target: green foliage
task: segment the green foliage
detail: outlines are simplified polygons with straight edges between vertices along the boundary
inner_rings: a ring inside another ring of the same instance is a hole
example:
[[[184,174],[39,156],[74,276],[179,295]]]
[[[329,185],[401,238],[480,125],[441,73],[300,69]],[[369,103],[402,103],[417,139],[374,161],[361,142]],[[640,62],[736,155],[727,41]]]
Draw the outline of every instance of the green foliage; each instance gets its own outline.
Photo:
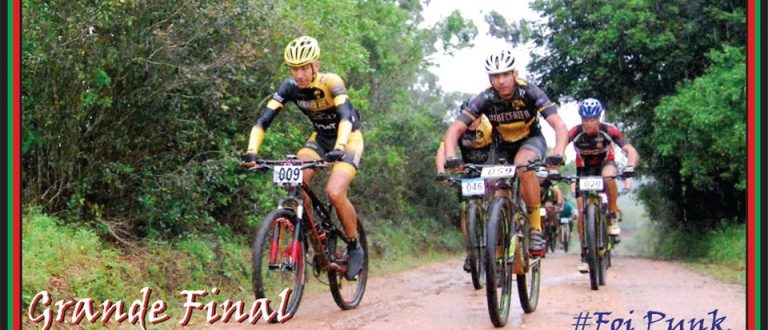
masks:
[[[441,32],[440,39],[443,45],[443,49],[449,54],[451,54],[456,50],[468,46],[473,46],[472,40],[477,36],[477,28],[471,20],[467,20],[462,17],[459,11],[455,10],[447,17],[444,23],[439,25]],[[453,43],[455,39],[456,44]]]
[[[126,256],[121,256],[118,251],[104,246],[93,230],[62,224],[56,219],[41,213],[39,209],[26,210],[22,220],[22,244],[24,248],[22,252],[23,263],[22,300],[25,304],[29,304],[34,296],[43,289],[55,296],[74,297],[89,297],[98,301],[106,299],[121,299],[128,292],[139,292],[143,279],[133,266],[125,263]]]
[[[534,0],[530,6],[542,14],[545,20],[532,26],[532,40],[537,46],[548,50],[534,54],[529,70],[535,74],[535,80],[546,81],[542,88],[551,96],[559,96],[565,100],[592,97],[600,99],[607,108],[606,117],[613,122],[618,122],[641,155],[640,172],[654,179],[639,193],[655,220],[683,226],[713,226],[722,219],[744,219],[745,204],[744,187],[745,67],[736,47],[743,47],[745,40],[746,5],[740,1],[682,0],[669,1],[637,0],[628,1]],[[686,90],[678,86],[703,75],[707,76]],[[723,55],[708,55],[717,50]]]
[[[703,272],[710,274],[717,279],[729,281],[745,285],[746,281],[746,263],[745,250],[747,242],[746,224],[734,224],[735,220],[727,225],[721,225],[709,230],[698,230],[667,228],[657,231],[655,237],[658,241],[651,255],[667,259],[673,259],[689,261],[692,267]]]
[[[126,239],[147,237],[180,240],[189,232],[208,233],[220,223],[239,233],[247,233],[274,204],[276,192],[265,177],[237,172],[238,157],[247,144],[248,134],[266,99],[289,73],[282,63],[282,49],[292,39],[305,33],[320,40],[322,70],[337,73],[345,79],[353,105],[361,110],[367,148],[356,188],[355,203],[370,211],[371,218],[394,219],[406,217],[405,206],[417,196],[409,190],[413,186],[434,186],[425,179],[431,172],[432,145],[444,127],[435,126],[444,112],[440,89],[411,89],[420,81],[434,81],[426,60],[440,37],[452,51],[471,44],[473,26],[456,13],[433,27],[421,29],[420,2],[363,1],[209,1],[205,0],[152,2],[120,1],[74,1],[53,3],[24,0],[23,91],[23,182],[25,203],[36,202],[75,221],[98,224],[98,233]],[[265,157],[280,157],[297,151],[309,134],[307,119],[290,105],[269,129],[261,151]],[[384,187],[391,182],[398,187],[392,195],[379,190],[376,200],[368,187]],[[379,181],[375,173],[388,173],[392,181]],[[382,209],[373,202],[397,207]]]
[[[676,95],[662,99],[655,112],[652,140],[655,147],[653,154],[657,155],[656,161],[672,163],[677,171],[675,178],[680,184],[674,209],[681,209],[686,211],[672,213],[685,223],[699,224],[713,227],[719,219],[730,218],[745,214],[746,210],[744,195],[746,188],[746,173],[743,166],[746,155],[746,76],[743,49],[727,47],[722,51],[710,52],[713,65],[702,77],[679,84]],[[666,182],[656,182],[651,185],[667,185]],[[653,164],[660,167],[665,165]]]

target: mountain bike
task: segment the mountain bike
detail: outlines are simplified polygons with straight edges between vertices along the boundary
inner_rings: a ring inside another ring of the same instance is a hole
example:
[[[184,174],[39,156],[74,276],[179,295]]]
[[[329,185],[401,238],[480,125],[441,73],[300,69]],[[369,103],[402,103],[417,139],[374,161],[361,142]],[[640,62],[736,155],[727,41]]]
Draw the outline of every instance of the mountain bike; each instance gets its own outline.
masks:
[[[563,180],[577,183],[577,188],[581,193],[583,200],[582,218],[584,222],[584,236],[587,253],[587,262],[589,270],[590,286],[592,290],[598,290],[600,285],[606,285],[607,270],[610,266],[612,249],[617,242],[615,238],[608,235],[608,229],[609,225],[607,211],[602,210],[602,199],[600,194],[604,189],[604,178],[621,178],[620,174],[615,176],[605,176],[563,177]]]
[[[291,292],[285,313],[293,315],[298,309],[306,282],[307,265],[312,268],[314,277],[324,284],[328,285],[335,303],[343,310],[354,309],[359,305],[364,295],[368,274],[368,246],[362,222],[359,217],[357,222],[358,242],[365,252],[363,269],[354,280],[347,280],[344,275],[347,267],[347,250],[348,240],[343,227],[337,217],[332,216],[333,208],[330,202],[324,203],[303,182],[302,170],[310,168],[325,168],[333,164],[322,160],[304,161],[299,160],[292,154],[281,160],[259,160],[257,170],[273,171],[273,184],[287,190],[287,196],[279,199],[277,208],[266,216],[256,236],[252,252],[253,288],[256,299],[267,298],[271,301],[276,301],[284,289],[290,288]],[[309,198],[311,209],[305,211],[305,198]],[[327,275],[327,284],[319,276],[324,273]]]
[[[486,233],[486,293],[489,315],[494,326],[501,327],[505,325],[508,317],[511,300],[512,282],[512,275],[516,275],[518,297],[524,311],[529,314],[535,310],[538,302],[541,274],[541,267],[540,258],[529,255],[530,238],[526,207],[522,200],[519,180],[516,174],[517,165],[498,165],[482,168],[481,177],[487,180],[494,179],[500,179],[496,184],[496,189],[505,189],[509,193],[495,196],[489,205]],[[539,160],[523,166],[526,171],[539,169],[544,165]]]
[[[449,185],[460,187],[460,198],[463,202],[465,206],[462,211],[466,221],[466,236],[465,245],[470,263],[470,271],[473,287],[480,290],[483,286],[483,280],[485,272],[485,210],[490,198],[486,192],[490,190],[486,188],[486,182],[480,177],[482,165],[466,163],[461,170],[445,178],[437,178],[441,180],[447,178]]]

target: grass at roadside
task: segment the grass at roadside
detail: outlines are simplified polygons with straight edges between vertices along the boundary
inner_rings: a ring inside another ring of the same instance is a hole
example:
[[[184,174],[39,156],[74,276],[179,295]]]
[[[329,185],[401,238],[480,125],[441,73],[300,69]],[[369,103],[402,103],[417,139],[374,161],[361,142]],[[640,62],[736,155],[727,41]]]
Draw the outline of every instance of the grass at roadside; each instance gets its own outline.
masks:
[[[63,223],[60,219],[43,214],[38,209],[27,209],[23,217],[22,252],[23,263],[22,292],[23,310],[25,315],[35,295],[42,291],[49,292],[54,302],[60,299],[92,298],[96,307],[106,300],[121,300],[128,306],[136,299],[141,299],[141,288],[148,287],[152,289],[150,304],[158,299],[166,302],[169,308],[163,314],[170,315],[170,320],[153,326],[153,328],[176,328],[183,314],[184,297],[179,293],[183,290],[204,290],[210,292],[215,286],[222,291],[218,296],[198,299],[203,305],[214,299],[219,303],[226,299],[253,302],[250,285],[250,241],[232,234],[227,228],[218,228],[216,235],[206,236],[190,235],[175,242],[145,241],[136,249],[123,249],[101,240],[94,230]],[[374,277],[394,273],[456,256],[462,249],[461,234],[453,227],[430,227],[431,220],[396,224],[387,223],[367,224],[370,255],[370,274]],[[328,294],[328,288],[309,275],[310,280],[305,294]],[[198,310],[193,316],[191,324],[204,323],[204,312]],[[87,329],[102,328],[101,323],[91,324],[83,320],[80,324]],[[24,329],[41,325],[31,323],[28,317],[24,317]],[[40,303],[35,314],[40,315],[44,310]]]
[[[708,275],[718,280],[731,283],[746,285],[746,226],[742,224],[729,224],[708,232],[698,233],[667,229],[658,223],[651,221],[640,204],[635,201],[631,196],[622,196],[618,201],[624,216],[621,226],[623,232],[632,233],[629,237],[623,239],[617,250],[621,254],[680,261],[689,268]]]

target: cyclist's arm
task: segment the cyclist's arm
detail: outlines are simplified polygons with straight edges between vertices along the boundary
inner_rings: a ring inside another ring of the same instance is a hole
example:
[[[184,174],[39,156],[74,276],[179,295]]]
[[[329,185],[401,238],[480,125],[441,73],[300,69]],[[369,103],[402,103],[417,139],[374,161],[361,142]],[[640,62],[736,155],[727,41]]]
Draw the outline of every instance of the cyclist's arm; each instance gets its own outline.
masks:
[[[444,142],[445,152],[444,154],[446,158],[456,158],[457,156],[456,149],[459,139],[463,133],[467,131],[472,122],[473,122],[483,114],[478,110],[479,102],[481,102],[482,98],[475,97],[468,104],[463,104],[459,113],[459,114],[451,125],[446,131],[444,135]]]
[[[639,155],[635,148],[631,145],[627,144],[622,147],[622,151],[624,151],[627,156],[628,161],[627,162],[627,166],[635,167],[636,166],[638,161],[639,161]]]
[[[435,162],[436,172],[437,174],[441,174],[445,173],[445,167],[444,169],[445,159],[445,153],[444,142],[441,142],[441,143],[436,153],[435,158]]]
[[[565,152],[565,149],[569,141],[569,133],[567,128],[561,117],[557,113],[553,113],[546,117],[545,119],[554,130],[555,132],[556,143],[555,147],[553,151],[555,155],[563,156]]]
[[[562,191],[561,192],[560,187],[555,184],[553,185],[557,202],[558,206],[562,207],[564,202]]]
[[[549,98],[541,89],[534,85],[529,85],[527,95],[531,98],[534,103],[538,113],[542,116],[553,129],[555,132],[556,143],[554,148],[552,151],[554,155],[563,156],[568,142],[568,130],[562,119],[557,112],[558,108],[557,104],[551,101]]]
[[[333,101],[340,119],[337,130],[337,138],[333,149],[343,150],[347,143],[353,127],[353,121],[358,119],[354,115],[354,111],[346,90],[343,80],[335,74],[327,74],[326,77],[333,97]]]
[[[459,138],[468,128],[468,125],[461,120],[457,119],[446,131],[444,135],[444,139],[443,143],[444,147],[444,155],[446,158],[453,158],[457,157],[456,149]]]
[[[250,153],[257,154],[258,150],[264,139],[266,129],[269,127],[272,121],[276,116],[278,112],[283,106],[283,104],[272,98],[267,104],[267,105],[261,116],[251,130],[247,152]]]

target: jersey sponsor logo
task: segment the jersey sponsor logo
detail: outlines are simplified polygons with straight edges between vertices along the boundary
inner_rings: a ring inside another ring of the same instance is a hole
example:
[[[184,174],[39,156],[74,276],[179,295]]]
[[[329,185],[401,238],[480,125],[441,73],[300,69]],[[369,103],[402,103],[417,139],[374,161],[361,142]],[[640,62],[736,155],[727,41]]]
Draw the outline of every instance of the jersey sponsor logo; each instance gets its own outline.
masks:
[[[333,105],[326,99],[319,99],[317,100],[297,100],[296,102],[299,107],[303,109],[307,109],[311,111],[318,111],[326,109]]]
[[[319,130],[336,130],[337,128],[337,124],[335,123],[324,124],[318,123],[314,123],[314,126]]]
[[[499,123],[503,122],[518,121],[522,121],[520,120],[526,121],[531,118],[530,112],[526,110],[516,110],[514,111],[509,111],[501,113],[493,114],[487,116],[491,122]]]

